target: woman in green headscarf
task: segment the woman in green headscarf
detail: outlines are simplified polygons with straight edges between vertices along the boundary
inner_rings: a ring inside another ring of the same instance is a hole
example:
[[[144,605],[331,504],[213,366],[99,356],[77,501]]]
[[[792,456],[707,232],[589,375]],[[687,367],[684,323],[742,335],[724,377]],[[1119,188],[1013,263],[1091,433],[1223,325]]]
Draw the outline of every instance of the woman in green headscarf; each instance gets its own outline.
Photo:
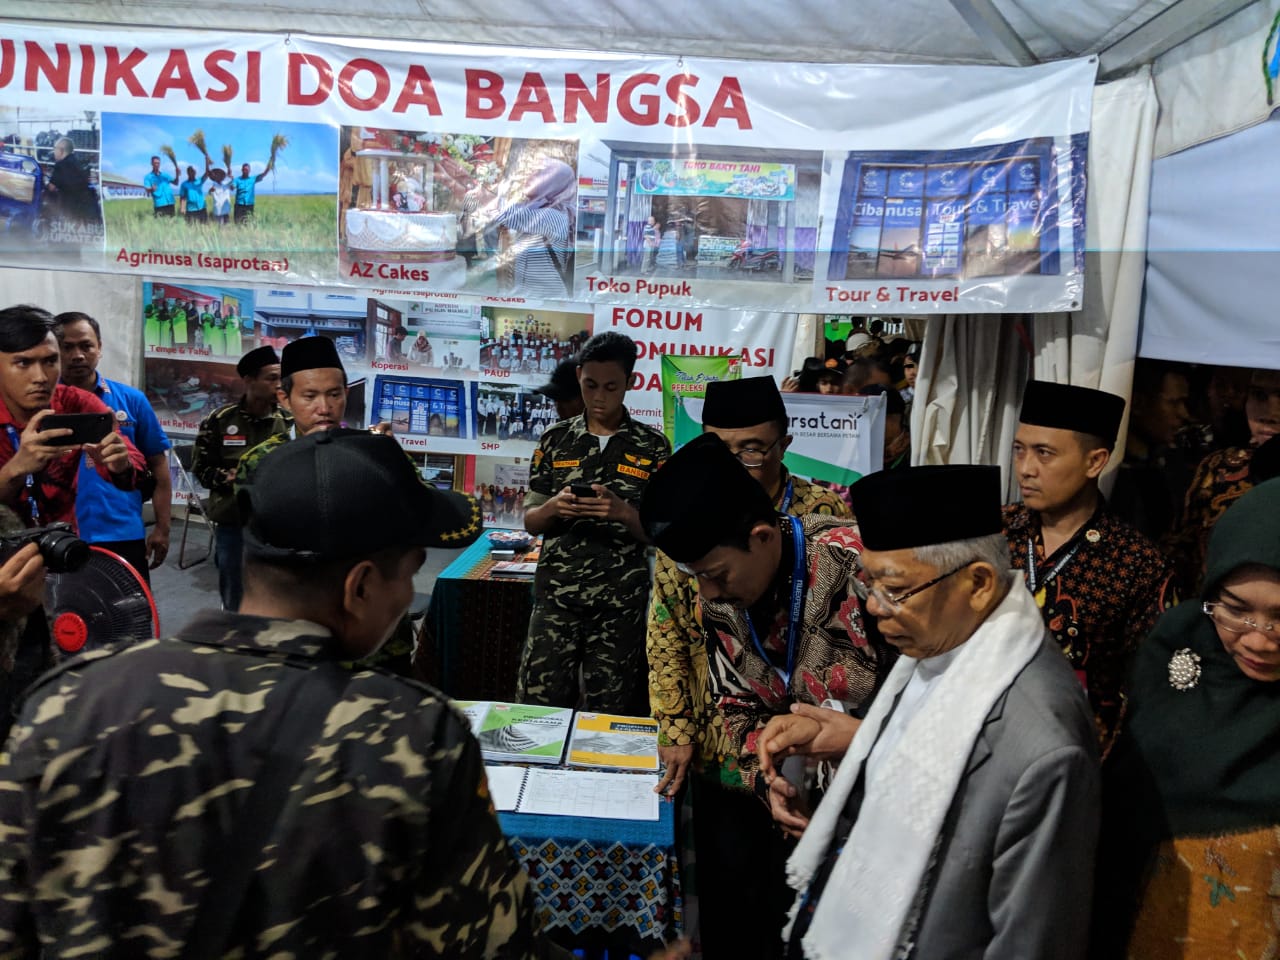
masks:
[[[1164,615],[1136,653],[1123,732],[1104,770],[1104,811],[1091,958],[1153,960],[1269,960],[1280,955],[1280,478],[1246,492],[1217,522],[1209,542],[1204,593],[1198,601],[1184,603]]]

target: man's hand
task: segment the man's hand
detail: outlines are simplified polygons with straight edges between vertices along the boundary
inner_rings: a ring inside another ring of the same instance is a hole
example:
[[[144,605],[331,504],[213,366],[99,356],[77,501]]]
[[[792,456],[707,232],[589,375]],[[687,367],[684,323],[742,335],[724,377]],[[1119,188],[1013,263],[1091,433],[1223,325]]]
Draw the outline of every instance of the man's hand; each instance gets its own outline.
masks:
[[[164,563],[169,549],[170,539],[170,531],[168,527],[161,527],[158,522],[152,528],[145,541],[145,548],[149,569],[156,569]]]
[[[37,544],[27,543],[0,567],[0,620],[13,621],[32,612],[42,604],[44,595],[45,566]]]
[[[52,442],[58,438],[71,435],[74,431],[68,428],[41,430],[40,423],[54,411],[46,409],[40,411],[33,416],[22,432],[19,442],[19,448],[10,462],[13,470],[21,474],[34,474],[40,472],[53,460],[69,454],[78,454],[81,448],[77,445],[59,445]]]
[[[575,497],[581,516],[623,522],[628,512],[633,508],[604,485],[598,483],[589,485],[596,493],[595,497]]]
[[[130,468],[128,449],[122,436],[117,431],[112,431],[99,444],[84,444],[84,450],[94,461],[103,466],[112,474],[125,474]]]
[[[370,433],[379,434],[386,436],[393,436],[393,424],[388,421],[382,421],[369,427]]]
[[[768,780],[770,813],[788,837],[799,838],[809,823],[809,810],[799,791],[781,775],[772,774]]]
[[[663,776],[653,791],[664,796],[674,797],[682,786],[686,778],[692,759],[694,748],[692,744],[682,745],[658,746],[659,756],[665,768]]]
[[[838,761],[847,750],[861,721],[839,711],[800,703],[792,703],[789,713],[772,717],[758,738],[758,752],[761,772],[770,777],[776,774],[776,764],[792,755],[799,754],[820,760]]]

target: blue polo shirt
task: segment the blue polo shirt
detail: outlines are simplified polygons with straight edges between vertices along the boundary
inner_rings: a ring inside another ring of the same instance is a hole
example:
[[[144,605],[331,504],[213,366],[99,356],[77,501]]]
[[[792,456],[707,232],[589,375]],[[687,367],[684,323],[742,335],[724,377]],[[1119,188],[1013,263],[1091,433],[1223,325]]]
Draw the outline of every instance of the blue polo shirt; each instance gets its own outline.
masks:
[[[247,176],[236,177],[233,182],[236,192],[235,204],[239,206],[255,206],[255,198],[257,178],[251,174]]]
[[[180,192],[187,205],[187,212],[204,210],[206,205],[203,190],[204,176],[197,180],[184,180],[180,186]]]
[[[150,171],[144,178],[143,183],[144,187],[155,189],[152,195],[154,206],[158,208],[173,205],[175,200],[172,188],[173,182],[171,177]]]
[[[102,542],[141,540],[145,538],[141,494],[135,491],[122,491],[101,477],[89,463],[87,455],[82,458],[77,484],[76,501],[76,518],[81,538],[91,543]],[[172,446],[145,395],[135,388],[109,380],[99,375],[92,392],[116,413],[117,428],[148,458],[168,450]]]

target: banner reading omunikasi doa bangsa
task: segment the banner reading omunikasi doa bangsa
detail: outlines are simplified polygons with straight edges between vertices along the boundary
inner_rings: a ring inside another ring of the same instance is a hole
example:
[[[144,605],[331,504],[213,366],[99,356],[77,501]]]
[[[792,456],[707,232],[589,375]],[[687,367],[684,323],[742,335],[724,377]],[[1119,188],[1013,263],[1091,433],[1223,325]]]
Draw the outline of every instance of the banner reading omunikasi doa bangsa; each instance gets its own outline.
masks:
[[[1086,153],[1095,62],[1081,59],[1027,67],[787,64],[194,31],[92,29],[5,24],[0,38],[0,263],[238,282],[294,283],[399,290],[445,298],[508,302],[572,300],[621,305],[704,305],[792,312],[860,313],[1058,311],[1081,301]],[[55,144],[64,136],[75,152],[65,158]]]

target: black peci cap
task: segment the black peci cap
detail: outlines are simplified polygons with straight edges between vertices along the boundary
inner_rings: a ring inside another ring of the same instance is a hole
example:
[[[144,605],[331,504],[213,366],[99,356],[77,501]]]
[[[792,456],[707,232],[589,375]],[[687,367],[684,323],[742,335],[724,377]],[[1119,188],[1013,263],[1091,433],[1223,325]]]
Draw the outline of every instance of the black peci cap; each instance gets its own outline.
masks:
[[[640,507],[641,522],[652,542],[675,561],[681,563],[696,562],[719,545],[732,539],[741,531],[748,518],[766,518],[775,512],[773,504],[764,489],[730,451],[727,445],[714,434],[705,433],[690,441],[674,454],[653,474],[642,496]]]
[[[282,377],[287,377],[304,370],[335,368],[346,373],[333,341],[327,337],[316,335],[300,338],[288,344],[282,350],[280,362],[282,366],[281,373]]]
[[[548,382],[534,389],[534,393],[541,394],[554,401],[564,401],[580,394],[581,390],[577,375],[578,362],[575,356],[558,363]]]
[[[252,555],[285,563],[361,558],[388,547],[463,547],[475,541],[483,530],[479,504],[471,497],[435,489],[424,483],[413,463],[393,438],[360,430],[336,429],[320,432],[282,444],[263,458],[250,484],[238,492],[242,514],[248,517],[244,532],[246,551]]]
[[[865,547],[870,550],[885,551],[925,546],[975,538],[1002,532],[1003,526],[1000,469],[996,466],[939,465],[878,472],[862,477],[850,487],[850,500]]]
[[[1025,387],[1019,421],[1024,424],[1075,431],[1097,436],[1114,445],[1125,408],[1124,398],[1099,390],[1079,386],[1040,381],[1029,381]]]
[[[244,354],[237,363],[236,368],[237,374],[243,378],[257,375],[264,367],[281,363],[281,358],[271,346],[261,346]]]
[[[703,426],[727,429],[738,429],[789,418],[779,389],[772,375],[735,380],[712,381],[706,385],[702,416]]]

